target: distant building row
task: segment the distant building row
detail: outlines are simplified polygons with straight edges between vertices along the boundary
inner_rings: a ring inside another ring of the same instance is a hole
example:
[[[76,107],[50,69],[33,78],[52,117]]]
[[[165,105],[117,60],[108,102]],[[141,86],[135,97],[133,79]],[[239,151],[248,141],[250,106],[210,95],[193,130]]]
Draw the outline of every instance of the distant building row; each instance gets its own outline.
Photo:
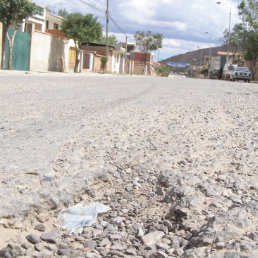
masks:
[[[60,31],[63,18],[47,9],[37,5],[37,13],[32,17],[25,19],[21,24],[15,38],[13,52],[13,70],[38,71],[45,72],[49,71],[64,72],[72,72],[74,69],[76,52],[74,42],[66,38],[63,32]],[[136,47],[134,43],[127,44],[127,49],[125,49],[125,43],[121,43],[114,46],[109,46],[108,65],[106,71],[112,73],[144,74],[144,59],[147,58],[148,74],[152,73],[151,65],[153,61],[152,54],[145,55],[136,51]],[[92,43],[81,47],[80,62],[80,72],[100,72],[100,58],[105,55],[105,45],[93,42]],[[2,25],[0,22],[0,50],[2,54]],[[6,44],[6,51],[8,54],[8,44]],[[9,34],[14,33],[10,28]]]

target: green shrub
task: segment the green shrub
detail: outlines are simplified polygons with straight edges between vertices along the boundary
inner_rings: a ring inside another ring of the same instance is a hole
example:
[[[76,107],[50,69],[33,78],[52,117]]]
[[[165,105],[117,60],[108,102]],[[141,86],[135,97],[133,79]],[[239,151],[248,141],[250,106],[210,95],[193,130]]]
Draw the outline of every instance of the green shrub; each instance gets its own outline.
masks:
[[[103,70],[104,72],[108,59],[107,57],[101,57],[100,62],[101,60],[101,70]]]
[[[168,77],[170,73],[170,69],[166,66],[158,66],[160,67],[155,67],[155,71],[157,72],[159,76],[164,77]]]
[[[207,68],[203,68],[201,71],[201,75],[202,74],[206,76],[208,76],[208,69]]]

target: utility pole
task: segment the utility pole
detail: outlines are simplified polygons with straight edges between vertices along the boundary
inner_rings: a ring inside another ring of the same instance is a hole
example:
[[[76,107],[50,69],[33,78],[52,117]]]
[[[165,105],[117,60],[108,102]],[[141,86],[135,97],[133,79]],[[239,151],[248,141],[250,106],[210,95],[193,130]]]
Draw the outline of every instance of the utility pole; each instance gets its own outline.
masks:
[[[229,32],[228,36],[227,47],[227,52],[226,63],[228,63],[229,59],[229,55],[230,41],[231,25],[232,8],[232,0],[230,2],[230,6],[229,19],[228,34]],[[221,5],[222,3],[223,2],[220,1],[216,2],[216,4]],[[238,0],[238,4],[239,6],[239,2]]]
[[[210,36],[209,32],[205,32],[205,34],[209,35],[210,42],[209,55],[208,68],[210,66],[211,58],[211,34]]]
[[[229,30],[228,28],[229,32],[227,46],[227,57],[226,61],[228,64],[229,60],[229,54],[230,40],[231,26],[231,13],[232,7],[230,6],[229,21]]]
[[[126,35],[126,39],[125,50],[125,73],[127,73],[127,49],[128,39]]]
[[[201,48],[200,55],[200,66],[202,66],[202,50]]]
[[[108,31],[109,17],[109,0],[106,0],[107,4],[106,15],[106,57],[108,58],[109,53],[108,48]]]

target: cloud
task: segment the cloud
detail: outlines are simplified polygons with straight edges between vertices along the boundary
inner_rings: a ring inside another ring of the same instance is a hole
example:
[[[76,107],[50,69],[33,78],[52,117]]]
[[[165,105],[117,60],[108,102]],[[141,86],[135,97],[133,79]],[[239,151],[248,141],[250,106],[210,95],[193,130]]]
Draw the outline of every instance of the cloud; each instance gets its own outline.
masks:
[[[232,13],[231,25],[238,22],[237,7],[238,0],[229,0],[221,0],[221,5],[216,4],[216,0],[150,0],[110,0],[110,14],[117,23],[128,35],[132,35],[138,30],[150,30],[155,33],[162,33],[164,36],[164,48],[159,52],[165,55],[166,50],[168,55],[173,53],[195,50],[197,46],[209,45],[211,40],[212,44],[221,45],[220,37],[221,38],[225,29],[228,28],[230,4],[231,5]],[[98,16],[101,23],[105,26],[105,19],[104,14],[106,6],[106,0],[102,0],[96,1],[92,0],[59,0],[55,1],[51,0],[34,0],[45,6],[49,6],[53,9],[65,8],[72,12],[78,11],[84,13],[92,13]],[[110,22],[109,28],[111,32],[120,33],[116,25]],[[95,5],[98,9],[98,11],[82,3],[82,1]]]

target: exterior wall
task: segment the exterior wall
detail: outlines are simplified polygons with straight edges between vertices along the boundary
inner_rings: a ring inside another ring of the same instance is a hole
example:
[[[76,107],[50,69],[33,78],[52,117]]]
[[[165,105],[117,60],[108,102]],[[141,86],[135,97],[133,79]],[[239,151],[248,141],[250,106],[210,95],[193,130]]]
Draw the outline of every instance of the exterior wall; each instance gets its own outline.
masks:
[[[135,62],[134,65],[133,74],[139,75],[143,75],[144,73],[144,64],[143,63]]]
[[[134,62],[132,72],[133,70],[133,74],[139,75],[143,75],[145,74],[145,70],[144,63],[140,62]],[[151,75],[154,74],[154,71],[152,70],[150,65],[148,63],[147,65],[147,75]]]
[[[54,30],[46,29],[46,31],[45,32],[49,34],[61,37],[65,37],[64,38],[66,37],[65,33],[59,30]]]
[[[2,39],[3,33],[3,25],[0,21],[0,68],[1,70],[2,60],[2,45],[3,37]]]
[[[133,52],[134,60],[134,61],[139,62],[144,62],[145,56],[145,54],[140,52]],[[152,62],[152,58],[150,57],[153,56],[149,53],[146,55],[147,59],[147,63],[148,63]]]
[[[112,68],[112,72],[115,73],[124,73],[125,71],[125,62],[124,55],[125,51],[119,50],[117,50],[113,52],[112,63],[113,64]]]
[[[88,51],[95,52],[99,55],[104,56],[106,55],[106,48],[101,46],[83,46],[82,49]]]
[[[113,65],[112,70],[113,73],[119,73],[120,63],[121,56],[120,55],[119,51],[115,51],[113,55],[113,59],[112,61]]]
[[[106,54],[106,47],[104,46],[83,46],[82,49],[91,52],[95,52],[97,55],[101,56],[105,56]],[[109,60],[106,71],[109,72],[113,72],[114,70],[114,54],[116,51],[113,47],[109,47]],[[97,68],[94,64],[94,69],[92,70],[99,72],[100,70],[100,66],[98,63]],[[97,63],[101,61],[97,59]]]
[[[58,24],[58,30],[60,30],[63,19],[63,17],[59,16],[48,11],[46,13],[46,18],[45,16],[46,25],[48,21],[48,28],[46,26],[46,29],[52,30],[57,29],[57,28],[55,28],[54,24]]]
[[[100,61],[102,56],[103,57],[105,56],[103,55],[104,56],[96,55],[95,54],[93,68],[93,72],[100,72],[101,70],[101,61]]]
[[[134,61],[131,60],[127,58],[125,62],[125,64],[124,73],[128,74],[132,74],[133,73],[134,65]]]
[[[69,48],[74,46],[72,41],[62,37],[59,37],[39,32],[32,33],[31,48],[30,71],[54,71],[59,72],[63,71],[67,72],[72,70],[69,67]]]

